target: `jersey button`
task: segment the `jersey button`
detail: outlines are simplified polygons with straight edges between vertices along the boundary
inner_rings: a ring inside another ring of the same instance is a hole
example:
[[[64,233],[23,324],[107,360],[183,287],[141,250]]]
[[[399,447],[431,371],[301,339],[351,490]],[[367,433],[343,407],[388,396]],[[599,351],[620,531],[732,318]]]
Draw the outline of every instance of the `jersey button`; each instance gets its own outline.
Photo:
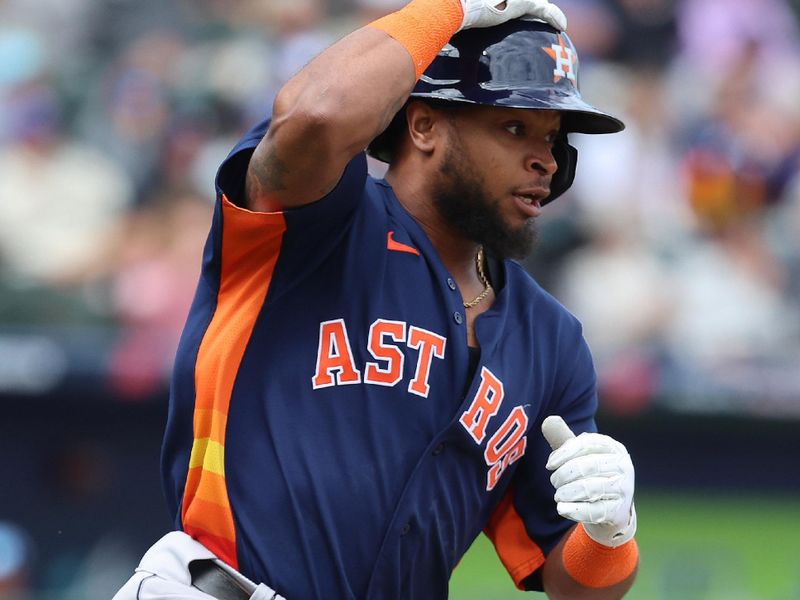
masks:
[[[450,289],[454,291],[456,290],[456,284],[452,278],[447,278],[447,284]]]
[[[463,317],[461,313],[456,311],[455,313],[454,311],[453,317],[455,322],[460,325],[463,321]]]
[[[407,523],[402,526],[400,533],[401,537],[407,535],[410,531],[411,527],[410,523]]]
[[[433,455],[438,455],[442,453],[445,447],[445,443],[439,443],[434,449],[432,452]]]

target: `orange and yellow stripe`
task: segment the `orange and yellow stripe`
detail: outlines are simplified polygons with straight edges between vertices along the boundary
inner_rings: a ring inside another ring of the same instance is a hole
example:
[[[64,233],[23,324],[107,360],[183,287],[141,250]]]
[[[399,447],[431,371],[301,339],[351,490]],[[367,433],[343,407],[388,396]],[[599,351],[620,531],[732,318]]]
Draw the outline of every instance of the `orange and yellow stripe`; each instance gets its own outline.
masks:
[[[195,371],[194,437],[182,507],[182,522],[184,531],[202,543],[230,566],[238,568],[234,519],[225,479],[225,445],[227,421],[234,384],[247,346],[270,285],[286,225],[282,213],[255,213],[237,207],[222,197],[222,240],[220,282],[215,313],[200,344]]]

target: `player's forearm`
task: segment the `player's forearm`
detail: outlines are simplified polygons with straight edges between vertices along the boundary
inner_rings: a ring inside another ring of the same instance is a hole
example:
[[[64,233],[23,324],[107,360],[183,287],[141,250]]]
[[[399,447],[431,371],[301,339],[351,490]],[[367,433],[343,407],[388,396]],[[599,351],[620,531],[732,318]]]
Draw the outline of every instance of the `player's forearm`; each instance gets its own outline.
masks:
[[[411,58],[403,46],[381,30],[367,26],[347,36],[318,56],[283,87],[276,100],[273,116],[275,139],[288,144],[302,137],[311,129],[322,135],[320,145],[333,145],[334,150],[353,154],[363,149],[388,123],[407,98],[415,83],[415,72]]]
[[[247,191],[250,202],[257,209],[273,209],[304,204],[322,197],[335,185],[347,162],[380,132],[403,103],[414,84],[414,69],[410,58],[401,45],[383,32],[373,28],[363,28],[342,39],[313,60],[288,82],[278,93],[273,107],[271,127],[252,157],[248,173]]]
[[[356,153],[364,149],[389,123],[408,97],[421,72],[461,24],[463,15],[460,0],[415,0],[404,9],[377,21],[347,36],[316,57],[281,89],[274,104],[272,124],[267,135],[254,154],[248,179],[248,195],[251,199],[268,197],[279,206],[295,206],[318,199],[334,186],[347,163]]]
[[[416,81],[440,50],[463,23],[464,11],[461,0],[412,0],[402,9],[377,20],[345,37],[315,58],[283,89],[276,107],[276,118],[293,113],[311,119],[315,126],[326,129],[345,150],[360,151],[383,130],[408,97]]]
[[[616,548],[605,548],[587,538],[584,533],[575,529],[583,526],[579,524],[569,531],[548,556],[543,569],[543,584],[548,597],[553,600],[616,600],[623,597],[633,585],[638,567],[638,551],[635,540],[631,540],[624,545]]]

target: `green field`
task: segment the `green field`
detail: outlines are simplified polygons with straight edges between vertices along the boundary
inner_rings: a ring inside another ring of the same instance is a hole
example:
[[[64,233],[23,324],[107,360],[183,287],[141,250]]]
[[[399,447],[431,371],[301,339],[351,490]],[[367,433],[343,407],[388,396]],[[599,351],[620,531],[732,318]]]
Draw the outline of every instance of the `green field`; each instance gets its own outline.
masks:
[[[643,494],[637,497],[639,528],[637,536],[641,552],[640,569],[636,584],[627,597],[636,600],[800,600],[800,497],[759,497],[739,493],[734,497],[715,494],[700,496],[683,496],[660,494]],[[537,594],[523,594],[516,589],[494,553],[493,545],[481,535],[453,573],[450,597],[454,600],[507,599],[545,596]]]

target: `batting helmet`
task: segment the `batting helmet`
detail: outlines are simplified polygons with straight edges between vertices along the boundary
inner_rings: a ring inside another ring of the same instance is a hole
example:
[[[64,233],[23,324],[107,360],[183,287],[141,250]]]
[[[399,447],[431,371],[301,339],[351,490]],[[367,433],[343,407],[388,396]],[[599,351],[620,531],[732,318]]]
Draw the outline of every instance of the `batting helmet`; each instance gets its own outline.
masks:
[[[620,132],[625,126],[620,120],[586,103],[579,94],[578,81],[579,60],[575,48],[566,34],[538,21],[513,20],[494,27],[469,29],[457,33],[441,51],[416,84],[409,98],[426,100],[440,106],[484,105],[528,109],[561,111],[561,134],[552,151],[559,167],[551,183],[551,194],[542,204],[552,201],[567,190],[573,182],[578,151],[568,143],[567,132],[577,132],[595,134]],[[370,144],[367,152],[385,162],[391,162],[394,145],[405,124],[405,108],[395,116],[389,127]]]

